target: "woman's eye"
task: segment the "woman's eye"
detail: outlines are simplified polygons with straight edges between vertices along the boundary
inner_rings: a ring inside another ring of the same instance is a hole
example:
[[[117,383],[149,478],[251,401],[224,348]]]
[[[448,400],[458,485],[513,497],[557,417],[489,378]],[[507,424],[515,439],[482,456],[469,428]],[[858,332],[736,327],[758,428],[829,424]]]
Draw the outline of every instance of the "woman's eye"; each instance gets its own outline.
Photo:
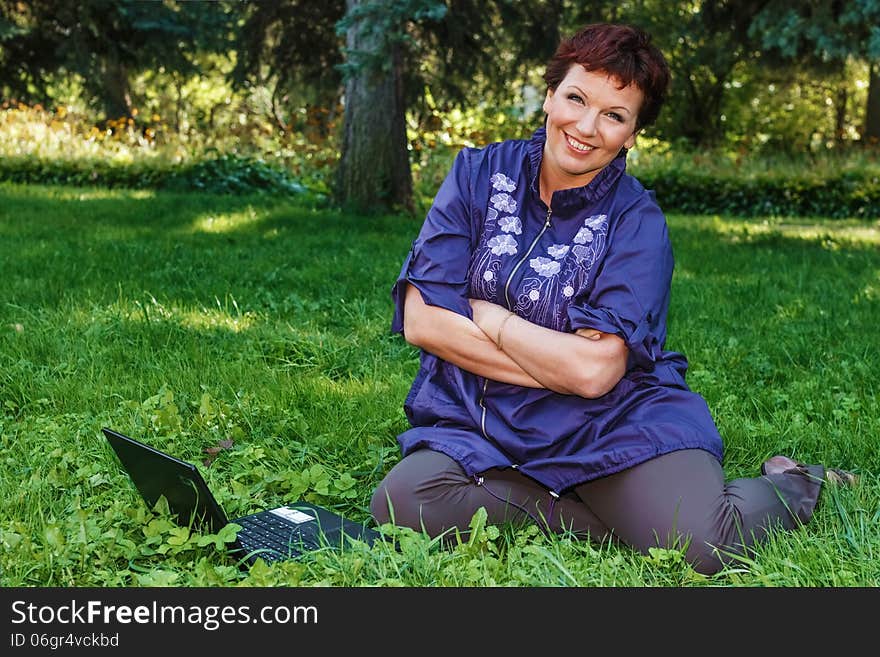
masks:
[[[622,116],[614,112],[611,112],[607,114],[613,120],[619,122],[624,122],[624,120]]]
[[[583,101],[582,97],[577,94],[572,93],[568,95],[568,99],[583,105]]]

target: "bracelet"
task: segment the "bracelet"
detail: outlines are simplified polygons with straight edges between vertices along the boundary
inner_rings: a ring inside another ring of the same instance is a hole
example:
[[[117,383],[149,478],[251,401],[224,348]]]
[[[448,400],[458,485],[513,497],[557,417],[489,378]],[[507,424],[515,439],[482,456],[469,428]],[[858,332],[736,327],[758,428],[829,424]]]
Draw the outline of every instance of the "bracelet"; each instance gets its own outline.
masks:
[[[510,312],[502,321],[498,329],[497,334],[496,343],[498,350],[502,350],[502,331],[505,325],[510,318],[514,316],[514,312]]]

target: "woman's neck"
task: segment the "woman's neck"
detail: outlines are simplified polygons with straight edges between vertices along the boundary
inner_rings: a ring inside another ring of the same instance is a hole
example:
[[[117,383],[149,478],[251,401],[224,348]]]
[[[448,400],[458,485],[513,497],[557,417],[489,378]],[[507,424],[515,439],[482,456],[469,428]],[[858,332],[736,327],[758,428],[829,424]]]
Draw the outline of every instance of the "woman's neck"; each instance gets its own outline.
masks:
[[[549,208],[551,204],[552,197],[555,192],[573,188],[582,187],[588,184],[593,180],[598,173],[598,171],[591,172],[591,175],[578,177],[568,176],[561,172],[556,172],[549,166],[542,162],[538,178],[539,182],[539,195],[541,199]]]

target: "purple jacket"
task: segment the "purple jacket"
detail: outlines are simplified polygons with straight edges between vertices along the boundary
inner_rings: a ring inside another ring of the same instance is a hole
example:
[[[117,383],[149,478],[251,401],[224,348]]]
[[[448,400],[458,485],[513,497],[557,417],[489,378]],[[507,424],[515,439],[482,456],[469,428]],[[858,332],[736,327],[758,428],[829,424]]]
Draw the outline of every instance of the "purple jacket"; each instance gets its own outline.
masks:
[[[426,303],[472,318],[468,297],[498,302],[531,322],[563,332],[591,328],[620,336],[630,349],[626,376],[607,394],[595,400],[503,383],[477,376],[422,350],[420,368],[403,406],[412,427],[397,437],[404,456],[422,447],[442,452],[456,460],[470,476],[494,467],[514,467],[557,493],[678,449],[700,448],[722,459],[722,442],[705,401],[685,384],[687,361],[683,355],[664,350],[673,258],[665,219],[652,194],[625,171],[625,153],[615,159],[586,186],[555,192],[549,209],[539,198],[538,178],[546,133],[542,127],[528,140],[513,140],[461,150],[440,189],[391,292],[396,306],[391,331],[402,332],[406,281],[418,288]]]

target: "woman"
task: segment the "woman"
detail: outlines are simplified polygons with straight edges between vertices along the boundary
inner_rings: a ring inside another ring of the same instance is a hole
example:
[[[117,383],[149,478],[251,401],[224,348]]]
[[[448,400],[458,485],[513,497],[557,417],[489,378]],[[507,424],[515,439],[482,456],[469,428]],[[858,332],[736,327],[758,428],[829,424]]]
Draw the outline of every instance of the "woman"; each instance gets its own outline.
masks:
[[[545,125],[528,140],[514,140],[461,150],[441,187],[392,291],[396,306],[392,328],[421,350],[420,369],[404,405],[412,427],[399,436],[403,457],[374,491],[370,509],[378,523],[393,522],[435,535],[467,529],[474,512],[485,506],[489,522],[537,522],[551,531],[568,531],[598,540],[611,536],[645,553],[652,546],[683,548],[697,571],[715,573],[731,555],[742,554],[774,525],[791,528],[810,519],[827,471],[777,456],[763,464],[762,477],[725,482],[722,467],[722,442],[705,402],[685,384],[686,357],[664,349],[673,260],[665,219],[652,194],[625,172],[626,155],[639,131],[657,118],[670,78],[665,59],[643,31],[626,25],[590,24],[560,45],[546,69]]]

